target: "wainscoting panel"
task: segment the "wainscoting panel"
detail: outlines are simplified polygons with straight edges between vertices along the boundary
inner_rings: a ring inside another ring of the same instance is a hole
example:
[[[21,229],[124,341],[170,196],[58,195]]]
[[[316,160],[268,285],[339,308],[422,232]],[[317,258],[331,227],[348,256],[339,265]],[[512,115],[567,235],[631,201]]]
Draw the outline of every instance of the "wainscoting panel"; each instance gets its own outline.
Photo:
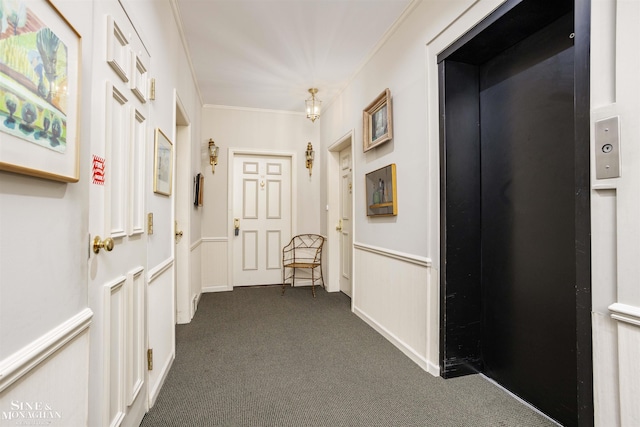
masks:
[[[168,373],[175,356],[175,320],[173,279],[175,270],[173,257],[150,269],[147,289],[148,311],[148,348],[153,350],[153,369],[148,372],[149,407],[153,405]]]
[[[91,310],[86,309],[8,358],[0,362],[0,422],[1,426],[34,425],[38,423],[42,425],[71,426],[83,426],[87,424],[88,413],[89,331],[92,314]],[[30,415],[39,418],[29,420]],[[30,408],[42,408],[34,410]]]
[[[233,288],[228,279],[228,239],[225,237],[210,237],[202,239],[202,247],[201,251],[202,257],[202,284],[203,282],[202,292],[210,292],[231,291]]]
[[[611,317],[617,321],[618,345],[619,386],[620,402],[620,420],[622,426],[640,426],[640,405],[638,405],[638,396],[640,396],[640,365],[638,361],[638,349],[640,349],[640,307],[637,307],[619,303],[615,303],[609,307]]]
[[[433,355],[428,342],[429,332],[434,316],[437,324],[437,313],[431,313],[431,308],[437,305],[437,293],[435,293],[436,301],[429,301],[435,296],[429,289],[438,283],[430,283],[431,262],[427,259],[355,243],[353,308],[354,312],[395,345],[422,368],[432,373],[438,369],[437,354]]]

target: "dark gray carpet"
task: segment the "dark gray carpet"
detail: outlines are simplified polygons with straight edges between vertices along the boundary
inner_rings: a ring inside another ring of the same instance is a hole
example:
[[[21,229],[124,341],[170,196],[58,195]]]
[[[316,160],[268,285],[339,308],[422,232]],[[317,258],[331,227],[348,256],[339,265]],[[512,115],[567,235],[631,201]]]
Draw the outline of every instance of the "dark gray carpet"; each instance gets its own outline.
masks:
[[[280,287],[237,288],[232,292],[204,294],[192,323],[176,327],[176,359],[154,406],[144,418],[141,427],[180,426],[435,426],[440,427],[555,426],[552,422],[528,408],[479,375],[449,380],[434,377],[424,371],[350,311],[350,299],[344,295],[319,289],[314,300],[309,288],[288,288],[284,296],[280,296]]]

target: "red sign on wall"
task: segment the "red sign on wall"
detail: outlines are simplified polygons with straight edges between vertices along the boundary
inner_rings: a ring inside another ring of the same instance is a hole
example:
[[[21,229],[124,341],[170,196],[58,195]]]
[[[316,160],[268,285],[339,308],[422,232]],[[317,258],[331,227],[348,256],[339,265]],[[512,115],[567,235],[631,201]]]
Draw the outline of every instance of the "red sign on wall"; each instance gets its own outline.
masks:
[[[104,185],[105,175],[105,159],[95,155],[93,155],[92,168],[92,172],[93,184]]]

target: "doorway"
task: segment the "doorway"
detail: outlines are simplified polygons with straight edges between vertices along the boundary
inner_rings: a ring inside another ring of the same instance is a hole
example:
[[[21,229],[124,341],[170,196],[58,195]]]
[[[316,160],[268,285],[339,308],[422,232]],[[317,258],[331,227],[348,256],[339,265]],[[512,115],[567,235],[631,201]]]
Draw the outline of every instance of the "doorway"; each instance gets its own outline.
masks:
[[[175,305],[176,322],[180,324],[189,323],[194,316],[201,291],[199,285],[192,282],[190,271],[191,213],[193,204],[191,200],[194,183],[190,172],[191,158],[191,130],[190,121],[176,90],[175,95],[175,148],[176,153],[175,170],[175,186],[174,209],[175,213],[174,234],[175,254],[174,258],[175,284],[175,294],[174,299]]]
[[[584,74],[577,71],[588,47],[588,32],[580,23],[584,2],[559,1],[552,6],[532,1],[509,1],[439,57],[441,122],[441,222],[442,248],[441,313],[441,373],[447,378],[479,371],[564,425],[592,425],[593,409],[591,396],[590,285],[589,240],[588,179],[589,164],[588,111],[588,86],[584,89]],[[584,40],[576,42],[576,33]]]
[[[232,260],[232,286],[248,286],[278,284],[282,282],[282,249],[292,238],[292,158],[286,155],[268,155],[257,153],[236,153],[231,156],[232,196],[230,229],[234,232],[231,236]]]
[[[328,232],[327,247],[327,258],[328,262],[327,269],[327,290],[331,292],[340,291],[353,299],[354,290],[352,273],[354,232],[353,227],[353,199],[354,195],[353,170],[353,131],[351,131],[338,140],[328,148],[327,165],[327,228]]]

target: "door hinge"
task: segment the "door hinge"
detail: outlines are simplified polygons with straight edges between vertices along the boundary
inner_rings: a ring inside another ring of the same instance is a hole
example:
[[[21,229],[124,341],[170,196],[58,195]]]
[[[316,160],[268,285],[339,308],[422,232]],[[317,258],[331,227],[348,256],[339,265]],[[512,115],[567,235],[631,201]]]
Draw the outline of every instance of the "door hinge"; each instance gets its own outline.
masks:
[[[149,371],[153,370],[153,349],[148,349],[147,352],[147,367]]]
[[[148,213],[148,218],[147,233],[150,235],[154,234],[153,233],[153,213]]]
[[[155,100],[156,98],[156,82],[155,78],[151,78],[150,81],[150,88],[149,99],[151,100]]]

